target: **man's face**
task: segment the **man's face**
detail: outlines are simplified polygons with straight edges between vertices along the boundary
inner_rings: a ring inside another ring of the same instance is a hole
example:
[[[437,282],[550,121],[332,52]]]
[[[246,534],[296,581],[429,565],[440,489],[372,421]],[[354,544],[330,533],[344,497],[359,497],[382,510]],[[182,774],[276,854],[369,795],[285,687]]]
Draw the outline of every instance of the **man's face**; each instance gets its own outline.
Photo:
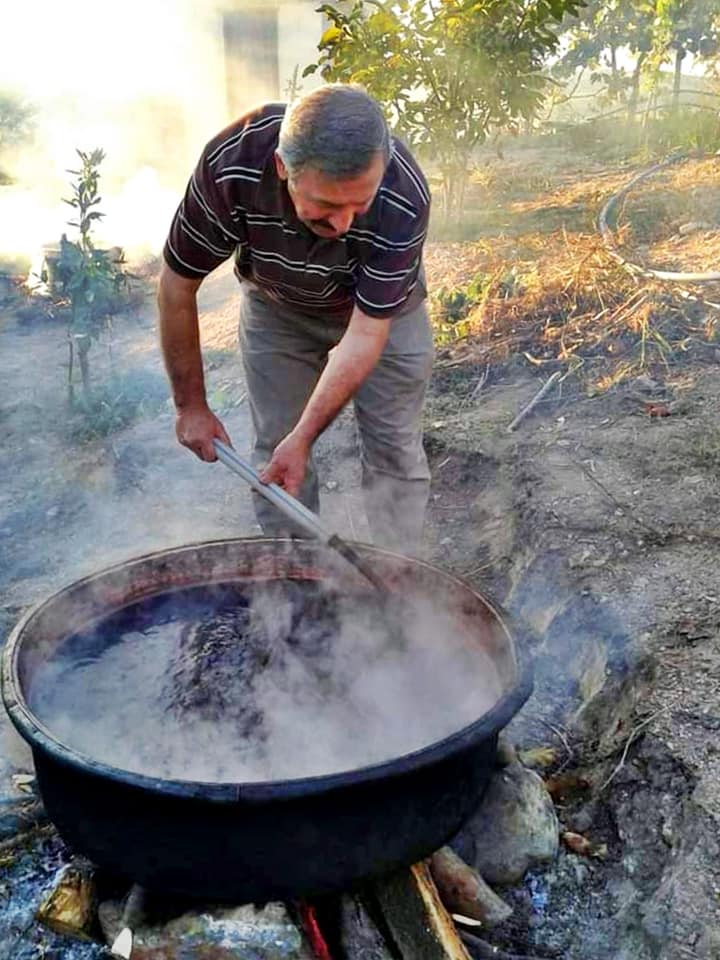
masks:
[[[340,237],[349,230],[355,217],[368,211],[380,186],[384,173],[384,159],[382,153],[378,153],[366,171],[357,176],[341,179],[331,178],[311,168],[306,168],[296,177],[290,178],[286,168],[279,156],[275,155],[276,169],[279,177],[287,182],[288,191],[298,217],[307,227],[320,237],[332,239]]]

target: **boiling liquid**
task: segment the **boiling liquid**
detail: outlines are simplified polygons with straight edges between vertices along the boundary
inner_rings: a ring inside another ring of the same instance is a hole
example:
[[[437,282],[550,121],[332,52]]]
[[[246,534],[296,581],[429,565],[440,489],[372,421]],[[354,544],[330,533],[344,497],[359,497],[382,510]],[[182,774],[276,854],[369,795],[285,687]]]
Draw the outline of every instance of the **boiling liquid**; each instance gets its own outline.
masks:
[[[375,594],[341,597],[312,582],[283,581],[245,587],[196,588],[130,606],[70,639],[34,677],[28,698],[32,710],[57,739],[84,755],[122,769],[159,778],[213,782],[249,782],[314,776],[349,770],[397,757],[429,745],[479,718],[497,701],[502,688],[492,661],[478,643],[460,632],[457,621],[422,598],[383,605]]]

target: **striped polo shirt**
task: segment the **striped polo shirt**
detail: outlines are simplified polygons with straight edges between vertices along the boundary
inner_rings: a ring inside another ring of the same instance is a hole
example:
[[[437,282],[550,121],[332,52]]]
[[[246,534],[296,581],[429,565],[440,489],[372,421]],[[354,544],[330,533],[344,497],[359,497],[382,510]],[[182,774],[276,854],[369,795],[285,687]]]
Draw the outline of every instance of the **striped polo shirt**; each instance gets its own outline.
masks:
[[[430,196],[425,178],[406,147],[393,138],[391,158],[380,187],[368,212],[356,217],[349,231],[340,238],[327,239],[317,236],[298,219],[284,181],[277,176],[274,160],[285,105],[274,103],[257,108],[226,128],[206,146],[173,220],[163,255],[171,269],[184,277],[201,279],[233,255],[237,278],[253,283],[270,299],[306,314],[348,319],[354,304],[371,317],[388,317],[412,309],[426,296],[422,275],[422,249],[427,230]]]

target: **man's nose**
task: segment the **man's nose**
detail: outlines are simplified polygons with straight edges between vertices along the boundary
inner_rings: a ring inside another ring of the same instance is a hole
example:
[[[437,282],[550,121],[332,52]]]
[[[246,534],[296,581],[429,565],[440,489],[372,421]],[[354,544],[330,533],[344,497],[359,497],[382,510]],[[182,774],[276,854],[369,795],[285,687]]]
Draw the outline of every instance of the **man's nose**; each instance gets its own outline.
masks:
[[[334,230],[338,233],[344,233],[349,230],[354,218],[354,211],[350,208],[334,212],[327,217]]]

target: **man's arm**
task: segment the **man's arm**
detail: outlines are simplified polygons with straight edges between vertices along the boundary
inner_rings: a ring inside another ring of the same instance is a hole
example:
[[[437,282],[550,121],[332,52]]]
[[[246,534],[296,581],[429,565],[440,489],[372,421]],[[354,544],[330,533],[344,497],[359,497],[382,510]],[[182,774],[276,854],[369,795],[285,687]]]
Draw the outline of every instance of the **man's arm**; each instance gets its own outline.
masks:
[[[391,318],[376,318],[367,315],[355,306],[347,329],[337,346],[330,352],[327,364],[296,426],[277,446],[270,462],[260,476],[264,483],[278,483],[292,495],[298,495],[302,483],[313,442],[334,419],[372,371],[384,348],[390,332]]]
[[[176,412],[176,432],[179,442],[190,449],[201,459],[207,461],[217,460],[211,441],[216,438],[230,445],[229,438],[222,424],[207,406],[199,334],[197,291],[202,281],[183,277],[173,271],[167,264],[163,264],[158,291],[159,326],[162,351],[167,372],[171,383]]]

